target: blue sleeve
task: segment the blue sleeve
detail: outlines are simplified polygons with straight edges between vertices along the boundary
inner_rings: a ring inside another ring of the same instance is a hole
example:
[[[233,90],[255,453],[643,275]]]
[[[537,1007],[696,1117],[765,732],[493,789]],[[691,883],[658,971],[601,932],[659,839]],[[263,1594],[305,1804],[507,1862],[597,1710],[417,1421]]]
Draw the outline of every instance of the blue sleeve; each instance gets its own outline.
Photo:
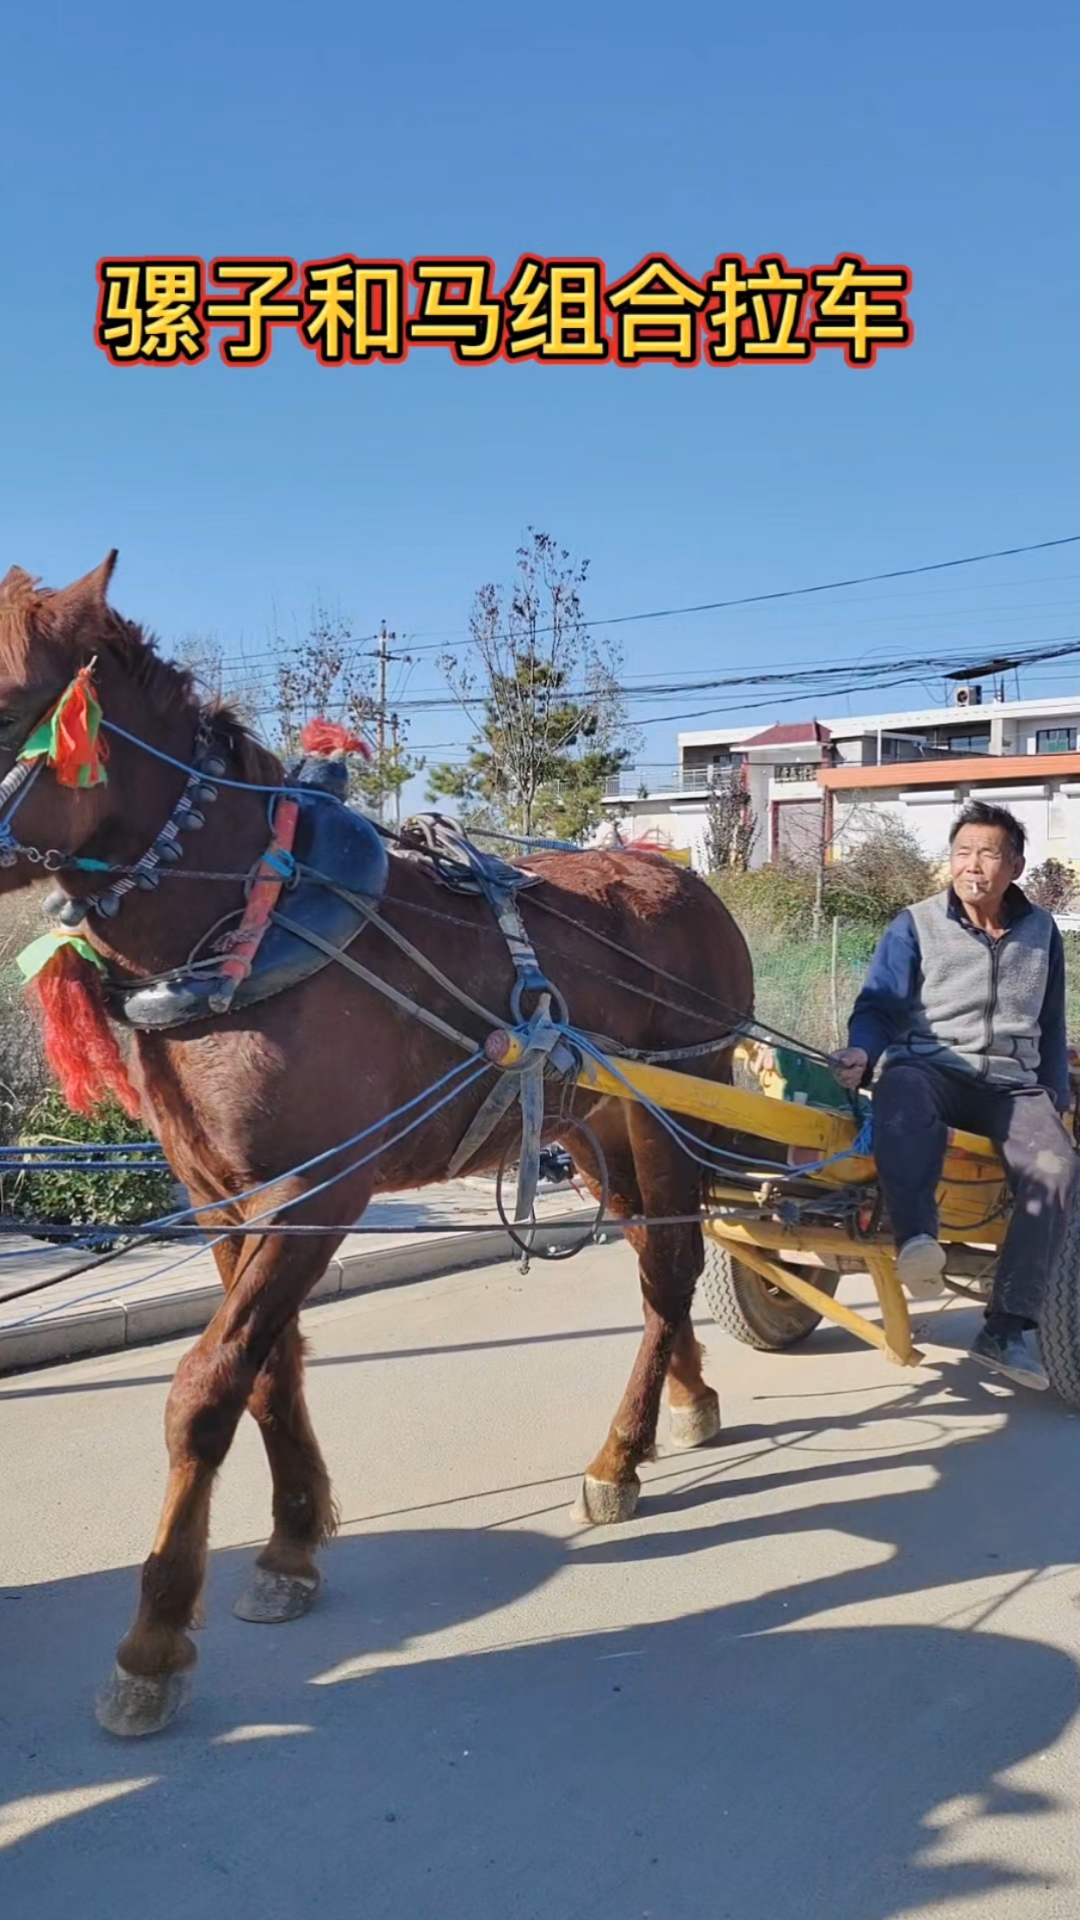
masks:
[[[915,925],[910,913],[906,909],[887,928],[877,947],[862,989],[857,998],[849,1024],[848,1045],[863,1049],[868,1055],[871,1069],[888,1045],[904,1033],[915,1003],[920,965],[920,953]]]
[[[1040,1017],[1040,1083],[1050,1089],[1060,1111],[1067,1111],[1071,1103],[1067,1049],[1064,948],[1060,930],[1054,925],[1049,951],[1047,982]]]

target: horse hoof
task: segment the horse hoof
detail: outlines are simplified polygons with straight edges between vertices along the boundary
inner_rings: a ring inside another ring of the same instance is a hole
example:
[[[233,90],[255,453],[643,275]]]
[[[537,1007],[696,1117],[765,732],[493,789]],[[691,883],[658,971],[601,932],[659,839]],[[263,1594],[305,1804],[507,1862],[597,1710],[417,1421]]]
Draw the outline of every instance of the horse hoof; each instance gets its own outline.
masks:
[[[142,1737],[160,1732],[176,1718],[189,1701],[192,1691],[191,1668],[150,1676],[134,1675],[117,1666],[97,1697],[96,1716],[99,1724],[109,1733],[124,1738]]]
[[[300,1618],[308,1612],[313,1604],[321,1583],[318,1575],[292,1575],[257,1567],[251,1584],[233,1607],[235,1617],[247,1622],[262,1624],[281,1624]]]
[[[571,1510],[571,1518],[580,1523],[596,1525],[620,1524],[634,1517],[640,1494],[640,1484],[636,1477],[629,1482],[613,1483],[600,1480],[585,1474],[578,1499]]]
[[[722,1425],[719,1398],[713,1390],[707,1396],[689,1405],[671,1406],[669,1410],[669,1444],[676,1449],[693,1449],[709,1445],[721,1435]]]

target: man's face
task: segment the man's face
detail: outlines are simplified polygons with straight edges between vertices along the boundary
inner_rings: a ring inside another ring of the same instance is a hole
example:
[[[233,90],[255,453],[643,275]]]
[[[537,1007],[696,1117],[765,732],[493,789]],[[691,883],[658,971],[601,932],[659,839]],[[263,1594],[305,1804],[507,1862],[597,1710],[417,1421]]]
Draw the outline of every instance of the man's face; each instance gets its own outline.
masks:
[[[953,887],[962,902],[978,906],[983,912],[992,912],[999,908],[1009,885],[1018,879],[1023,870],[1024,861],[1013,853],[1006,831],[1001,826],[975,826],[962,827],[950,848],[950,867]]]

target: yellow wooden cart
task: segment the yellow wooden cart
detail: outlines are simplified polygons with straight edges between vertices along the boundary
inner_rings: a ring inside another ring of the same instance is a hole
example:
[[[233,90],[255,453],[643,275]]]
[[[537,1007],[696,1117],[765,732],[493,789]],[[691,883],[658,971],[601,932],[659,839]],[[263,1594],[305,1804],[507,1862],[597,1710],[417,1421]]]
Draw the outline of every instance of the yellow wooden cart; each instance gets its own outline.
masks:
[[[764,1171],[756,1188],[712,1180],[703,1222],[708,1255],[699,1290],[723,1330],[759,1350],[779,1351],[803,1341],[825,1319],[840,1325],[902,1366],[917,1366],[925,1357],[913,1343],[907,1300],[897,1275],[891,1236],[876,1220],[874,1161],[850,1152],[859,1135],[858,1122],[835,1111],[631,1060],[577,1055],[577,1083],[599,1094],[647,1100],[673,1114],[718,1125],[743,1138],[751,1155],[754,1141],[788,1149],[773,1175]],[[1009,1194],[1002,1162],[989,1139],[957,1130],[950,1132],[942,1186],[939,1190],[940,1236],[948,1254],[944,1281],[954,1293],[985,1299],[1008,1220]],[[1050,1381],[1063,1400],[1080,1407],[1080,1215],[1078,1208],[1047,1292],[1039,1338]],[[870,1273],[880,1306],[880,1324],[834,1298],[844,1272]],[[521,1043],[502,1031],[488,1040],[489,1057],[508,1068],[521,1056]],[[799,1216],[798,1193],[827,1199],[829,1189],[837,1194],[836,1214],[815,1203],[813,1222]],[[867,1205],[852,1207],[854,1187],[864,1188]],[[801,1174],[799,1162],[814,1163]]]

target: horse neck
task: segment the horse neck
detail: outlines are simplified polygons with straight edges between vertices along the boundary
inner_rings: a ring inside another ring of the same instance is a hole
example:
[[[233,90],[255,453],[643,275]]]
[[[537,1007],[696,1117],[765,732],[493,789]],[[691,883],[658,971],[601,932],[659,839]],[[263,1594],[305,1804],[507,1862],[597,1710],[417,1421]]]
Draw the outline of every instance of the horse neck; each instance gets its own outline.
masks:
[[[174,868],[162,867],[159,886],[149,893],[134,889],[123,897],[118,914],[111,921],[95,913],[89,919],[92,942],[108,959],[137,975],[161,971],[184,964],[199,939],[223,916],[243,906],[242,881],[269,840],[265,792],[218,785],[216,799],[202,808],[206,826],[182,836],[182,858]],[[115,717],[128,733],[182,764],[176,767],[114,734],[110,739],[109,773],[115,799],[105,827],[89,851],[113,864],[131,865],[140,858],[166,824],[187,783],[187,770],[192,766],[200,714],[194,706],[164,716],[144,710],[129,716],[122,701]],[[236,876],[226,880],[189,880],[181,876],[193,869]],[[223,751],[229,781],[242,779],[234,753]],[[77,876],[67,881],[68,892],[85,893],[87,884]]]

